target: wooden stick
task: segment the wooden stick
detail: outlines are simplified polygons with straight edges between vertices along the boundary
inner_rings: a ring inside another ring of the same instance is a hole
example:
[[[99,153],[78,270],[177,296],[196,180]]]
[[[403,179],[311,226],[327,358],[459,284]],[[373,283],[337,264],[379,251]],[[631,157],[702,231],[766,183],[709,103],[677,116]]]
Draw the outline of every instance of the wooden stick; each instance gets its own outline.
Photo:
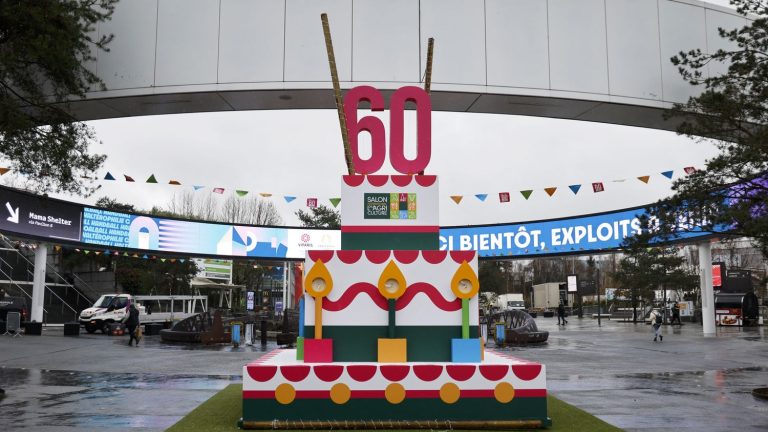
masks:
[[[326,13],[321,13],[321,19],[325,40],[334,93],[338,116],[342,137],[345,159],[349,175],[355,174],[354,166],[351,154],[348,132],[344,110],[343,103],[335,59],[328,18]]]

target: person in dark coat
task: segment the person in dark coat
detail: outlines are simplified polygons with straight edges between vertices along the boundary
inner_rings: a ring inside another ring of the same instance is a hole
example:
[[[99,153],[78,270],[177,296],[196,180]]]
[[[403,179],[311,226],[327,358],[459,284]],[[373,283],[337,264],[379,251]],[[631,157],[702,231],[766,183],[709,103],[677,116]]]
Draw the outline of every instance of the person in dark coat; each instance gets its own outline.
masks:
[[[136,336],[136,329],[140,323],[139,320],[139,311],[133,302],[129,305],[128,317],[125,322],[127,328],[130,336],[129,341],[129,346],[133,346],[133,341],[136,340],[136,347],[139,343],[139,340]]]
[[[558,321],[558,325],[561,325],[561,321],[563,326],[564,325],[568,323],[567,322],[565,318],[565,308],[563,302],[560,302],[558,307],[557,310]]]
[[[682,325],[680,317],[680,310],[679,305],[676,301],[673,305],[672,310],[672,319],[670,324],[674,324],[676,320],[679,325]]]

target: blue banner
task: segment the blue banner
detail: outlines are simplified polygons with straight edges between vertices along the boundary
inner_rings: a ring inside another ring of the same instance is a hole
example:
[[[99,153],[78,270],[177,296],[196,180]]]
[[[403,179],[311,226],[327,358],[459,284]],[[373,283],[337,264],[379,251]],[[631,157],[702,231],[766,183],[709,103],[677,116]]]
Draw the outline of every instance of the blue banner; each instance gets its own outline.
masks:
[[[445,227],[440,229],[440,250],[477,250],[480,257],[503,257],[533,255],[556,255],[589,251],[599,251],[619,248],[624,239],[639,232],[640,222],[637,216],[644,212],[643,207],[615,212],[564,219],[489,226],[459,227]],[[710,234],[704,233],[689,232],[681,234],[679,238],[689,238]]]

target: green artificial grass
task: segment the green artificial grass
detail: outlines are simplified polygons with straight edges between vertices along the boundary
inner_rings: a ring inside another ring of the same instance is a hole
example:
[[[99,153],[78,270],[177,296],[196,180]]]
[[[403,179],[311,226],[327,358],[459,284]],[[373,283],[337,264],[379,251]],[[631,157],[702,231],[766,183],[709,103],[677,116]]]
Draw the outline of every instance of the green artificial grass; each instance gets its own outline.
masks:
[[[187,432],[204,431],[209,432],[230,431],[238,431],[237,422],[242,415],[242,384],[231,384],[199,406],[166,431],[171,432]],[[548,399],[548,414],[552,421],[552,427],[546,430],[554,432],[561,431],[567,431],[612,432],[621,430],[584,411],[562,401],[550,395]]]

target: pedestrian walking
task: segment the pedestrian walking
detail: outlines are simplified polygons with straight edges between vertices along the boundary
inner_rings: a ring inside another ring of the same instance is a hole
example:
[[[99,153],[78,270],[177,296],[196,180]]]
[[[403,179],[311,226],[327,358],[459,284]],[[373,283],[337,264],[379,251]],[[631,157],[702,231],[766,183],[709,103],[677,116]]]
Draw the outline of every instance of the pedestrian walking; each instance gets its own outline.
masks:
[[[652,328],[654,332],[654,337],[653,341],[656,342],[658,338],[659,342],[663,341],[663,336],[661,333],[662,317],[661,312],[654,309],[651,313],[650,317],[651,321]]]
[[[567,324],[567,320],[565,318],[565,308],[563,302],[561,301],[558,306],[557,311],[558,321],[558,325],[563,325]]]
[[[679,306],[677,302],[675,302],[672,307],[672,318],[670,324],[674,324],[676,320],[679,325],[682,325],[680,318],[680,310]]]
[[[139,311],[136,307],[134,303],[130,303],[128,316],[125,322],[127,328],[130,336],[129,341],[129,346],[133,346],[133,341],[136,340],[136,347],[139,343],[139,339],[136,334],[136,330],[140,323],[139,318]]]

